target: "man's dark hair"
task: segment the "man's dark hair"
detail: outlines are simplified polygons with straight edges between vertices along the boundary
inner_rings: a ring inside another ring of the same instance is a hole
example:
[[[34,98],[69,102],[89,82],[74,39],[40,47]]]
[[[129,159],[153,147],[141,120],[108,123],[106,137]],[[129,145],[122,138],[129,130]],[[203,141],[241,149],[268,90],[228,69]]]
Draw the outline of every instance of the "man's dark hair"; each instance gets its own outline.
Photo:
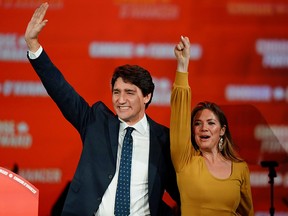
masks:
[[[128,64],[117,67],[114,71],[111,82],[112,87],[112,91],[113,91],[115,82],[118,78],[122,78],[124,82],[133,84],[135,85],[141,90],[144,97],[151,93],[151,97],[147,104],[146,104],[145,108],[147,108],[150,103],[151,103],[154,90],[155,87],[150,74],[147,70],[137,65],[131,65]]]

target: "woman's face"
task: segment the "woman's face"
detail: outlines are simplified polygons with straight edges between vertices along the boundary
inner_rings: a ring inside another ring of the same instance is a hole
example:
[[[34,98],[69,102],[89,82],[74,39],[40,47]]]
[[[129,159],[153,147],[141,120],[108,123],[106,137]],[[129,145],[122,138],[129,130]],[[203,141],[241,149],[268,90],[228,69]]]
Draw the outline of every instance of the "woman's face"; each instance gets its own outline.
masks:
[[[193,131],[196,143],[202,151],[208,151],[210,152],[217,149],[220,136],[223,136],[225,132],[225,127],[221,127],[220,123],[217,116],[210,110],[209,109],[206,109],[198,111],[193,120]]]

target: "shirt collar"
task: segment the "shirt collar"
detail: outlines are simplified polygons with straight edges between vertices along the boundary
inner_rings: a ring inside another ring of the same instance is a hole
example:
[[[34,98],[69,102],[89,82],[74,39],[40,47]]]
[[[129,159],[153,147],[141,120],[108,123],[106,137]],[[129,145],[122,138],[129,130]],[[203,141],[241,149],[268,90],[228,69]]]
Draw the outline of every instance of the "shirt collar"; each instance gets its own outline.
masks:
[[[133,125],[129,125],[125,122],[119,118],[120,122],[121,122],[120,125],[120,132],[124,132],[124,131],[127,127],[131,127],[135,128],[135,130],[141,134],[145,134],[147,132],[148,128],[148,122],[146,114],[144,114],[143,118],[135,124]]]

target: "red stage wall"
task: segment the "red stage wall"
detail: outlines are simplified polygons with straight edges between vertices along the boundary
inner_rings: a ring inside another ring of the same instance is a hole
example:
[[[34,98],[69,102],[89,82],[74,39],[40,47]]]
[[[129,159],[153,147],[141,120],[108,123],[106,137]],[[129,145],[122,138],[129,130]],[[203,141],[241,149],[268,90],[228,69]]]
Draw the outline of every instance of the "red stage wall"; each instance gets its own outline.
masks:
[[[260,166],[262,160],[276,160],[279,164],[275,181],[275,216],[288,216],[288,170],[287,166],[288,150],[288,6],[287,0],[224,0],[220,1],[202,0],[95,0],[79,1],[52,0],[46,17],[49,21],[40,36],[40,41],[54,62],[77,91],[91,104],[98,100],[103,100],[111,108],[110,78],[115,67],[127,63],[140,65],[150,70],[156,85],[153,101],[147,113],[160,123],[169,126],[170,107],[169,109],[170,94],[176,67],[173,50],[181,35],[189,36],[191,43],[190,83],[193,94],[192,106],[203,100],[212,100],[221,105],[227,114],[235,141],[239,145],[241,154],[249,163],[255,212],[258,216],[269,215],[270,199],[270,186],[268,182],[268,169]],[[0,6],[0,166],[12,169],[16,163],[19,167],[19,174],[37,187],[40,193],[39,215],[49,215],[52,207],[67,183],[72,177],[80,155],[81,145],[79,136],[72,126],[68,124],[56,106],[46,93],[26,58],[26,47],[23,37],[26,26],[34,10],[42,2],[35,0],[1,0]]]

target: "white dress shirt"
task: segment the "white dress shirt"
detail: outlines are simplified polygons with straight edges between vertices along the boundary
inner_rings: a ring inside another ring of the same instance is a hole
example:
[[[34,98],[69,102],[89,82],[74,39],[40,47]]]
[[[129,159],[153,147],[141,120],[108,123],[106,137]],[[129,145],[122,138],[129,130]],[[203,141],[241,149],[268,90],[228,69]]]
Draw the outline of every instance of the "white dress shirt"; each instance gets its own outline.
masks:
[[[131,184],[130,193],[131,191],[130,200],[130,215],[137,216],[149,216],[150,214],[148,198],[148,172],[149,150],[149,125],[147,121],[146,114],[141,121],[130,127],[134,127],[136,129],[132,132],[133,142],[132,164],[131,171]],[[119,133],[119,138],[117,160],[116,168],[116,172],[110,184],[104,194],[102,201],[96,214],[96,216],[110,216],[114,215],[114,208],[116,192],[117,185],[119,172],[120,160],[121,156],[122,144],[126,131],[125,129],[128,125],[124,121],[120,124]]]

